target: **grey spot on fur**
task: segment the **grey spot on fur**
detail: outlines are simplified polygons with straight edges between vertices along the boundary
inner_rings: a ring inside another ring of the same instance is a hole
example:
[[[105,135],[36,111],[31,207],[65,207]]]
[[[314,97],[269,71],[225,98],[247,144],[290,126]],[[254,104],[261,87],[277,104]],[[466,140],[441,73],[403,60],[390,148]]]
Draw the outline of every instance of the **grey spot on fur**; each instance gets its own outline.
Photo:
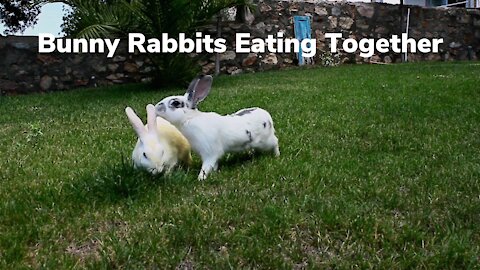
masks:
[[[251,109],[245,109],[241,110],[234,115],[239,116],[244,116],[242,115],[248,114],[257,109],[255,108]]]
[[[253,140],[251,132],[248,130],[246,130],[246,134],[248,135],[249,141],[250,142],[254,141]]]
[[[158,112],[166,112],[166,108],[165,104],[162,103],[158,105],[156,109],[157,109]]]

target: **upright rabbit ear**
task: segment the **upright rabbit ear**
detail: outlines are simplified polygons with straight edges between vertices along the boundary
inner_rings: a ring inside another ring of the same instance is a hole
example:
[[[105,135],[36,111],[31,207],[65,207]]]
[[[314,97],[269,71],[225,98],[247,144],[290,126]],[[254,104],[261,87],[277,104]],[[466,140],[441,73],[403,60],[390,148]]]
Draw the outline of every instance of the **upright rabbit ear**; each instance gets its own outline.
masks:
[[[156,131],[156,126],[157,128],[156,121],[156,113],[155,106],[151,104],[149,104],[146,106],[147,116],[147,122],[148,130],[151,131]]]
[[[142,121],[135,113],[132,108],[128,107],[126,107],[125,111],[128,118],[132,126],[136,133],[139,138],[143,136],[146,132],[145,126],[144,125]]]
[[[190,83],[188,87],[185,95],[189,101],[193,99],[194,91],[195,93],[195,88],[199,80],[200,75],[199,77],[194,78]]]
[[[196,108],[198,103],[202,101],[206,98],[210,91],[212,84],[213,79],[212,76],[208,75],[200,75],[191,82],[188,89],[186,94],[187,98],[187,99],[190,103],[192,109]]]

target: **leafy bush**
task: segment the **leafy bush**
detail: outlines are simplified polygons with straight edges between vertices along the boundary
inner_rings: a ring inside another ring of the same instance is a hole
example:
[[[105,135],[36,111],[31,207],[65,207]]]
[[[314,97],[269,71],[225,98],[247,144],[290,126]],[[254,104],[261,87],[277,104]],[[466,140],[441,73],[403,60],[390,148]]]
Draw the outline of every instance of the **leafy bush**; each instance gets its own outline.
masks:
[[[187,37],[191,37],[198,28],[210,22],[215,14],[226,8],[238,5],[245,5],[249,0],[211,0],[201,1],[179,0],[108,0],[104,1],[96,0],[68,0],[67,3],[72,6],[72,11],[64,17],[63,29],[66,35],[85,38],[112,37],[123,37],[132,32],[144,34],[146,38],[158,38],[163,33],[168,33],[169,37],[177,37],[179,33],[185,33]],[[157,84],[169,84],[186,83],[199,69],[191,57],[177,53],[150,54],[151,60],[156,64],[157,68],[155,76]]]

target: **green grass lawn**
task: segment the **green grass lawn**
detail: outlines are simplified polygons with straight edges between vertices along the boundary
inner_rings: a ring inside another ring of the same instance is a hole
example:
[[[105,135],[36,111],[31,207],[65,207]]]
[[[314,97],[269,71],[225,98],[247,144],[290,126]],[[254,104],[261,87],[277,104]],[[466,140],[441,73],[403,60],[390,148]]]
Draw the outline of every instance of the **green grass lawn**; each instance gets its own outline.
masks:
[[[171,177],[155,177],[133,170],[129,164],[136,137],[124,113],[125,106],[131,106],[145,118],[145,104],[156,102],[168,95],[183,93],[183,89],[147,90],[141,85],[133,85],[26,96],[0,97],[0,268],[34,267],[61,268],[204,268],[215,269],[238,268],[383,268],[479,268],[480,259],[480,62],[461,63],[430,63],[381,66],[365,65],[272,72],[216,78],[210,95],[200,106],[202,110],[227,114],[245,107],[261,106],[272,114],[280,142],[281,156],[240,154],[226,156],[220,163],[220,170],[203,182],[195,180],[201,165],[197,156],[190,171],[176,170]]]

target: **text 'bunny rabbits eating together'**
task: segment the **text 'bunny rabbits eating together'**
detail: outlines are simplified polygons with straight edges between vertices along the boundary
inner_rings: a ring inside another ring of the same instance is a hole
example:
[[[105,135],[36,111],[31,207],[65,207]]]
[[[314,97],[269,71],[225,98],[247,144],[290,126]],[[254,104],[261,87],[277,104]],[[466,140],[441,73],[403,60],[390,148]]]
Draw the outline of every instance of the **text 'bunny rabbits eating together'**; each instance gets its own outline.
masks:
[[[280,155],[278,139],[275,135],[275,131],[272,118],[268,112],[260,108],[251,108],[243,109],[233,114],[223,116],[213,112],[202,112],[197,109],[197,105],[206,98],[210,91],[213,79],[211,76],[200,75],[191,82],[184,96],[173,96],[167,97],[156,104],[155,109],[157,116],[164,118],[176,127],[189,141],[193,150],[202,158],[202,167],[198,177],[199,181],[206,179],[210,172],[218,168],[218,160],[226,153],[243,151],[253,149],[264,151],[272,151],[276,157]]]

